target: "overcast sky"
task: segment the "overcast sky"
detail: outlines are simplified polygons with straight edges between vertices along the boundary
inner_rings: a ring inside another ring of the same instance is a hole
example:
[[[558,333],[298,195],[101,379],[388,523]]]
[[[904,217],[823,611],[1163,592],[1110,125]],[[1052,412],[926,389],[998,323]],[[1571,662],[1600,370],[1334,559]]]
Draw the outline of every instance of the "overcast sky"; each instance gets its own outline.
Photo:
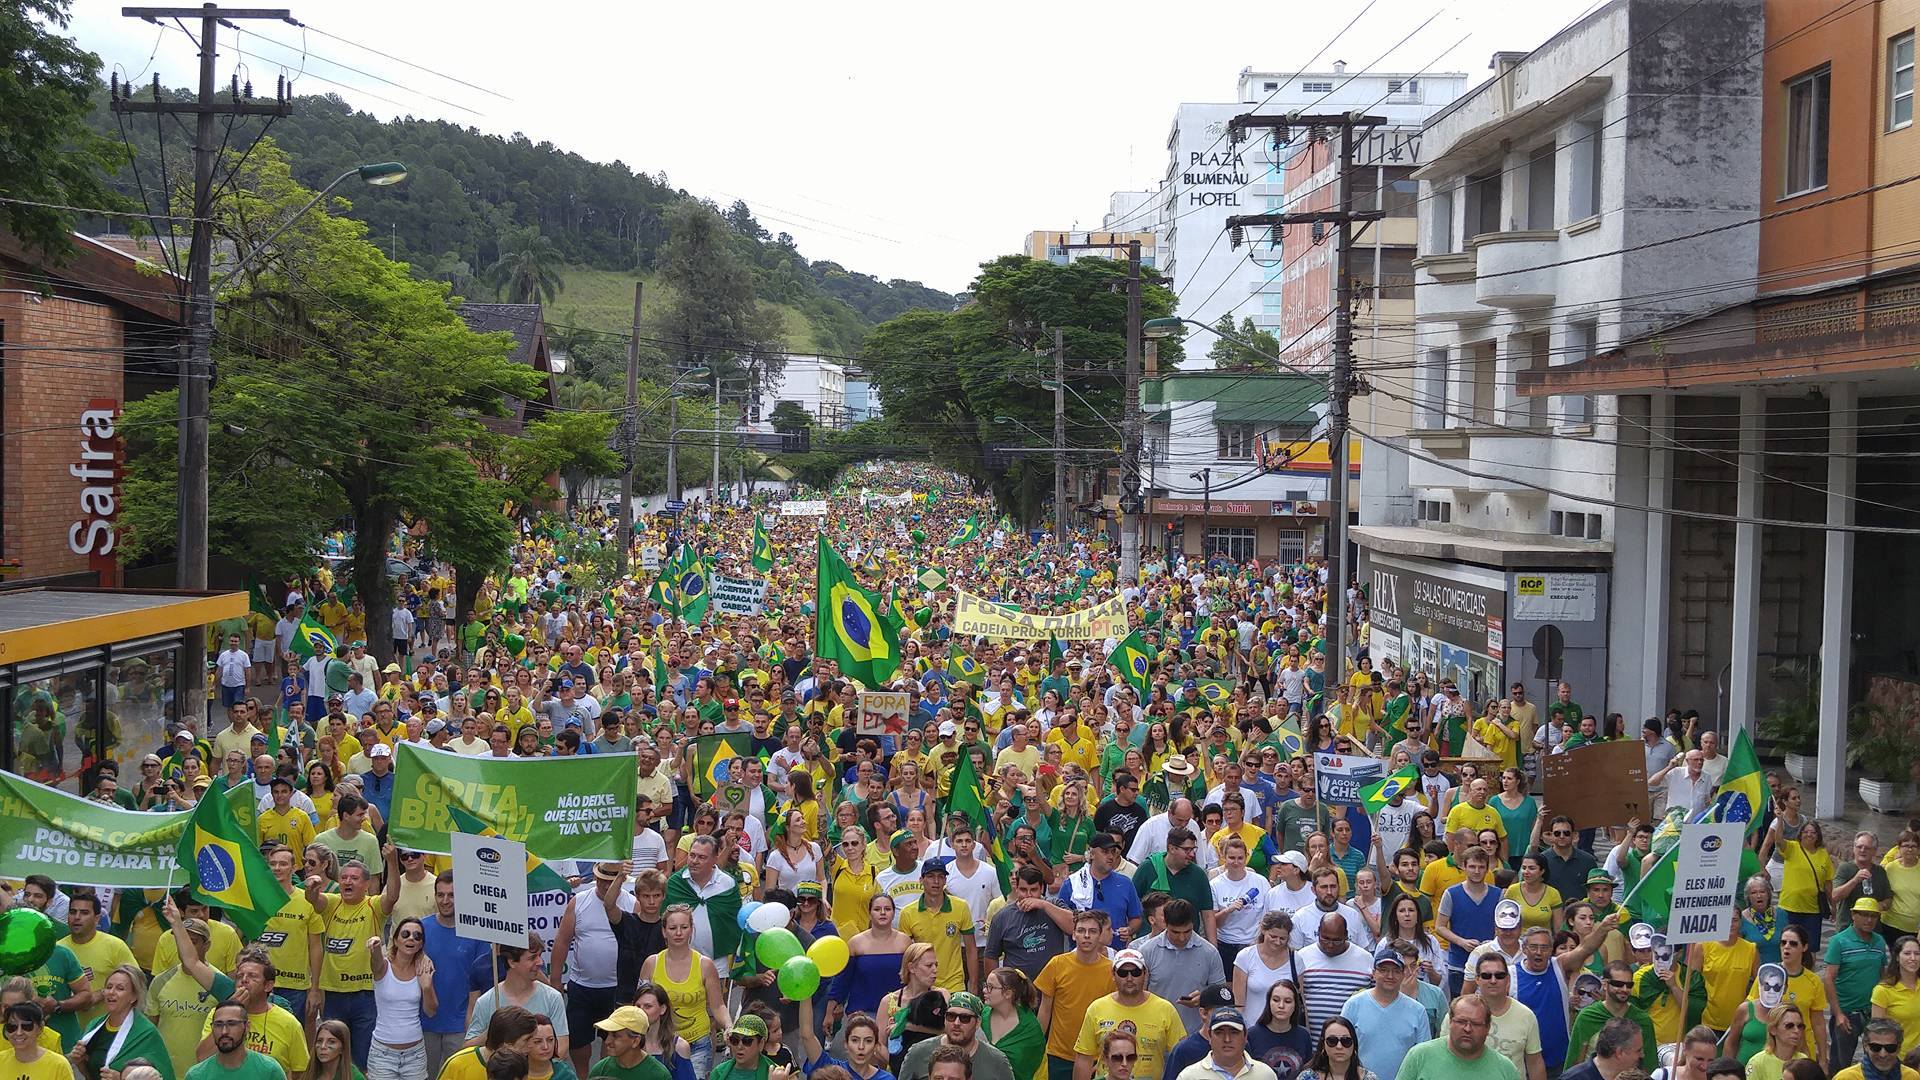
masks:
[[[960,7],[828,0],[805,3],[452,3],[441,0],[289,0],[293,15],[308,24],[301,93],[335,93],[383,119],[406,114],[446,119],[502,135],[518,131],[597,161],[620,160],[722,204],[744,197],[768,230],[792,232],[803,254],[882,277],[916,279],[949,292],[965,288],[979,262],[1017,250],[1028,230],[1098,227],[1112,190],[1152,188],[1165,170],[1165,141],[1177,103],[1232,100],[1241,68],[1287,72],[1347,60],[1348,70],[1463,71],[1478,83],[1494,50],[1528,50],[1600,0],[1380,0],[1322,56],[1314,58],[1366,2],[1288,3],[1217,0],[1199,4],[1031,0]],[[182,34],[120,15],[122,0],[74,0],[71,33],[107,63],[144,82],[157,69],[168,86],[190,86],[197,70],[194,47]],[[276,73],[302,70],[300,28],[247,21],[239,58],[223,30],[222,85],[236,60],[270,93]],[[1440,17],[1396,49],[1395,44],[1436,10]],[[339,38],[390,54],[405,64],[369,52]]]

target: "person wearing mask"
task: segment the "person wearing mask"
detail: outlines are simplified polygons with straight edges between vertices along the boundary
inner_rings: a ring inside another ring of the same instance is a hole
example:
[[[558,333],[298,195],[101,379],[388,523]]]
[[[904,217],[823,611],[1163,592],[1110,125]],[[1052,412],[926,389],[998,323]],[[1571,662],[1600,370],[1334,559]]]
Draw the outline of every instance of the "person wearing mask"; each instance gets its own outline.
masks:
[[[1445,1035],[1420,1043],[1404,1055],[1396,1080],[1519,1080],[1519,1075],[1507,1059],[1486,1044],[1491,1017],[1488,1004],[1477,995],[1465,995],[1454,999],[1448,1009]]]

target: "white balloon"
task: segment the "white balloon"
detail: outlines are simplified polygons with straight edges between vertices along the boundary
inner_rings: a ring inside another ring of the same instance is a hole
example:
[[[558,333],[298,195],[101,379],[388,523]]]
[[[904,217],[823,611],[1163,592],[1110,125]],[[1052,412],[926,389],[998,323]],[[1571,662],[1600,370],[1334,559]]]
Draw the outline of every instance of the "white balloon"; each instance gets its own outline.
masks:
[[[773,929],[787,926],[791,918],[791,913],[785,903],[773,902],[763,904],[750,915],[748,923],[749,928],[757,932],[763,933]]]

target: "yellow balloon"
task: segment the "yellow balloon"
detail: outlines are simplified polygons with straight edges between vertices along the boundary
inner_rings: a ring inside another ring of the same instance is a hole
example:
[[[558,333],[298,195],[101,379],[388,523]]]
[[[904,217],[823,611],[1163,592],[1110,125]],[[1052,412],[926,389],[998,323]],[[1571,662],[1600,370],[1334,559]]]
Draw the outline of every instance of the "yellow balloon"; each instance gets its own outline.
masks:
[[[825,936],[814,941],[807,951],[807,957],[814,962],[823,978],[830,978],[837,975],[844,970],[849,961],[849,949],[845,939],[834,936]]]

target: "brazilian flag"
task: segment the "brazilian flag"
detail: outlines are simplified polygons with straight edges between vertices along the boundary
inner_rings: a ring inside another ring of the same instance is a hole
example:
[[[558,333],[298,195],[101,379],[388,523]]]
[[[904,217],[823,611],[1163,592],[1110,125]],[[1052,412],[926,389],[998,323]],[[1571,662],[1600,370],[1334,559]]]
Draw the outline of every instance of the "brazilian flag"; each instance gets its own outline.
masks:
[[[1410,765],[1359,791],[1360,807],[1369,816],[1376,814],[1401,792],[1411,790],[1417,785],[1419,774],[1417,766]]]
[[[774,556],[769,534],[760,516],[756,514],[754,524],[751,559],[753,567],[757,570],[763,572],[771,571],[774,565]]]
[[[698,736],[692,741],[693,753],[693,785],[695,797],[701,799],[709,797],[727,781],[735,760],[745,761],[753,756],[751,733],[739,732]]]
[[[569,889],[567,879],[554,870],[543,860],[529,854],[526,859],[526,882],[529,893],[537,893]],[[457,831],[474,835],[496,837],[500,835],[497,829],[480,819],[454,805],[448,804],[448,812]]]
[[[1231,681],[1215,679],[1197,680],[1197,696],[1210,706],[1225,704],[1231,700],[1233,685]]]
[[[692,547],[688,545],[682,547],[671,577],[671,586],[675,597],[677,614],[691,626],[704,622],[710,602],[708,586],[709,570],[707,560],[694,555]]]
[[[1149,693],[1153,649],[1137,629],[1119,643],[1109,657],[1108,662],[1118,667],[1124,680],[1134,688],[1143,701]]]
[[[900,664],[899,639],[903,626],[887,609],[881,597],[860,587],[851,569],[822,534],[818,539],[815,617],[815,656],[836,662],[842,673],[869,687],[878,687],[894,676]]]
[[[237,820],[228,799],[205,798],[200,801],[186,823],[176,850],[176,859],[192,895],[204,903],[223,908],[232,922],[248,940],[259,937],[269,919],[289,901],[289,896],[276,879],[254,841]]]
[[[946,672],[950,679],[969,682],[976,686],[983,686],[984,680],[981,667],[975,659],[950,642]]]
[[[960,532],[948,542],[947,547],[952,548],[957,548],[977,538],[984,529],[979,515],[975,514],[967,520]]]
[[[319,623],[313,622],[310,616],[303,616],[301,623],[296,629],[291,642],[291,650],[302,658],[311,658],[315,656],[331,656],[336,652],[337,642],[332,633]]]

